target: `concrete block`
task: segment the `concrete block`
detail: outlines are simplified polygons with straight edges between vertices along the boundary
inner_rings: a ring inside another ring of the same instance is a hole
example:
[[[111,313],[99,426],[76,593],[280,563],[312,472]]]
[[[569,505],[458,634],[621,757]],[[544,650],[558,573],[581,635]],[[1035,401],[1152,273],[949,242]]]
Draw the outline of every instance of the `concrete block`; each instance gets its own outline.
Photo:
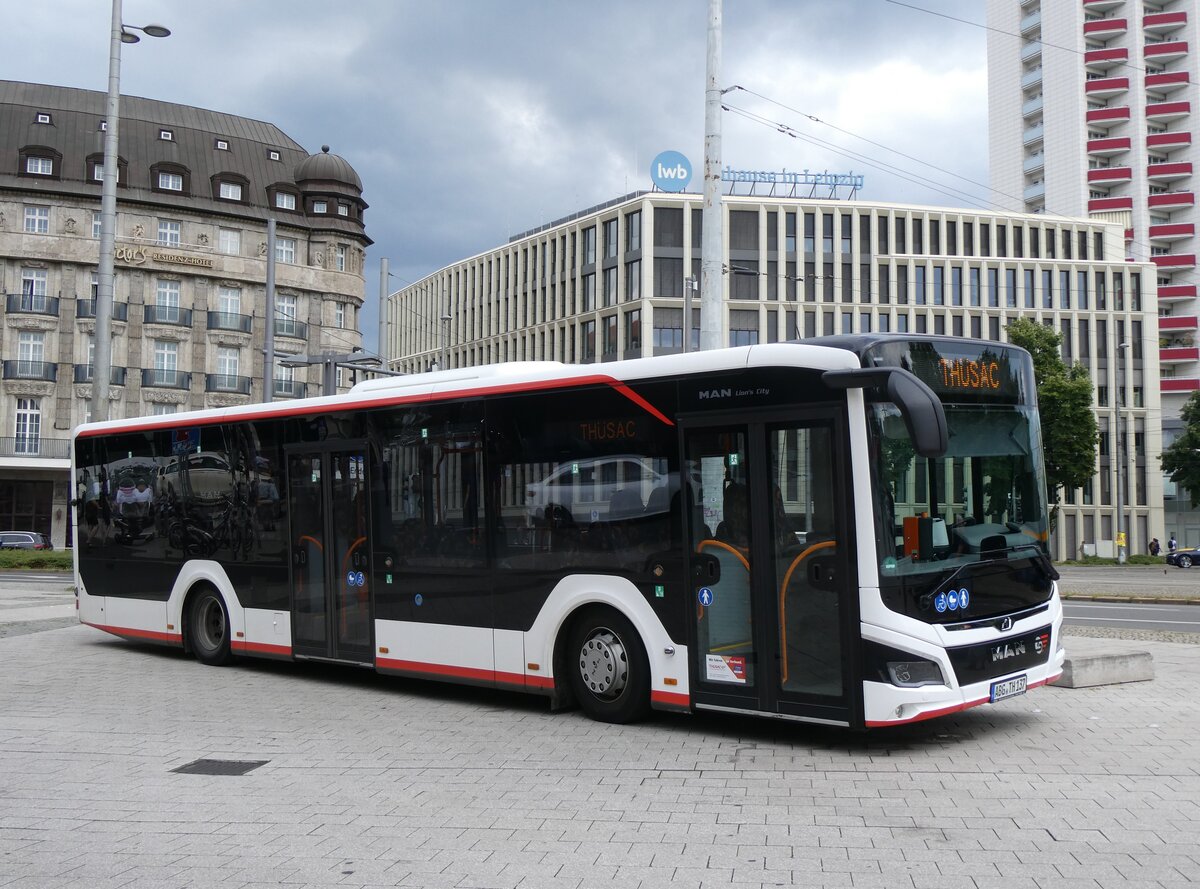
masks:
[[[1139,681],[1147,681],[1154,679],[1154,666],[1151,654],[1146,651],[1135,651],[1097,655],[1082,655],[1072,656],[1068,649],[1061,678],[1054,683],[1057,687],[1079,688]]]

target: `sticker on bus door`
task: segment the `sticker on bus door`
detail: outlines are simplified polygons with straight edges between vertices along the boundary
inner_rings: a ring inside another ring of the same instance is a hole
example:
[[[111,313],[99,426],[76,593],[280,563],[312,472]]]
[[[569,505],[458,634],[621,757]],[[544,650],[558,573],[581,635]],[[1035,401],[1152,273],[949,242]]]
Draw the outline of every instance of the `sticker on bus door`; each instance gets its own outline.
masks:
[[[709,653],[706,657],[706,677],[708,681],[727,682],[742,684],[746,684],[746,665],[744,656],[727,656]]]

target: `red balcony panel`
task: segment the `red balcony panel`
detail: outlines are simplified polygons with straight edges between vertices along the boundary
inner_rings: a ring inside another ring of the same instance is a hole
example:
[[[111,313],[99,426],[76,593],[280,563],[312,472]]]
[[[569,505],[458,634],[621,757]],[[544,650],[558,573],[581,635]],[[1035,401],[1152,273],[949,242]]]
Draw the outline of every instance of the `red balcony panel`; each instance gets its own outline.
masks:
[[[1192,378],[1163,378],[1161,381],[1161,390],[1165,393],[1176,393],[1189,392],[1200,390],[1200,379]]]
[[[1160,348],[1159,359],[1161,363],[1175,363],[1188,362],[1200,360],[1200,348],[1192,347],[1180,347],[1178,348]]]
[[[1186,71],[1180,71],[1146,75],[1144,82],[1146,88],[1161,90],[1185,86],[1190,82],[1190,74]]]
[[[1112,95],[1129,90],[1129,78],[1124,77],[1091,78],[1085,82],[1085,92],[1094,95]]]
[[[1133,200],[1132,196],[1115,197],[1090,199],[1088,203],[1088,213],[1094,213],[1124,210],[1131,210],[1133,205]]]
[[[1085,52],[1085,64],[1098,67],[1106,68],[1116,64],[1123,63],[1128,60],[1129,52],[1128,48],[1119,47],[1115,48],[1109,48],[1089,50]]]
[[[1168,209],[1194,206],[1195,200],[1193,191],[1181,191],[1162,194],[1153,194],[1148,196],[1147,204],[1149,208],[1158,209]]]
[[[1188,43],[1184,41],[1168,41],[1160,43],[1148,44],[1144,46],[1144,57],[1149,60],[1161,61],[1179,57],[1188,54]]]
[[[1148,164],[1147,169],[1147,178],[1159,180],[1183,178],[1192,174],[1192,164],[1188,162],[1179,162],[1175,163],[1166,163]]]
[[[1161,239],[1172,240],[1193,237],[1195,228],[1194,223],[1179,223],[1177,224],[1162,224],[1149,226],[1149,238],[1154,239]]]
[[[1166,301],[1195,298],[1197,294],[1197,286],[1194,284],[1180,284],[1176,285],[1160,285],[1157,291],[1159,301]]]
[[[1171,269],[1194,268],[1196,264],[1196,258],[1194,254],[1164,254],[1150,256],[1151,261],[1160,269]]]
[[[1123,233],[1124,241],[1129,242],[1133,241],[1133,233],[1134,233],[1132,228],[1126,228]]]
[[[1084,22],[1083,32],[1087,36],[1095,36],[1116,34],[1125,32],[1128,28],[1128,21],[1123,18],[1115,19],[1101,19]]]
[[[1087,141],[1087,152],[1094,155],[1105,156],[1116,154],[1131,149],[1131,139],[1127,137],[1117,137],[1113,138],[1095,139]]]
[[[1091,184],[1110,184],[1131,181],[1131,168],[1126,166],[1115,166],[1092,169],[1087,170],[1087,181]]]
[[[1087,123],[1094,124],[1117,123],[1130,120],[1130,108],[1123,106],[1121,107],[1093,109],[1087,111],[1086,116]]]
[[[1176,118],[1190,114],[1190,102],[1176,102],[1152,103],[1146,106],[1146,119],[1169,119]]]
[[[1159,318],[1159,330],[1193,330],[1197,328],[1197,318],[1194,316],[1167,316]]]
[[[1169,149],[1188,146],[1192,141],[1191,132],[1182,131],[1180,132],[1172,132],[1157,134],[1149,134],[1147,137],[1147,148]]]
[[[1182,12],[1166,12],[1146,14],[1143,19],[1143,30],[1155,32],[1163,32],[1172,30],[1187,25],[1187,13]]]

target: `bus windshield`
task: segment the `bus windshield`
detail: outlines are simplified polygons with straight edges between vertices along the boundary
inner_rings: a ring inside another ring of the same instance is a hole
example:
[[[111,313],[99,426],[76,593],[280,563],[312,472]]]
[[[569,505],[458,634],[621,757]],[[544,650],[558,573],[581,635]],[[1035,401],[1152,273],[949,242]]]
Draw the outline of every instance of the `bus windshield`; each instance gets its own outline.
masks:
[[[928,459],[917,456],[898,409],[893,403],[873,404],[871,418],[873,487],[881,584],[888,585],[888,578],[918,579],[920,575],[943,577],[948,569],[998,559],[1039,558],[1047,552],[1049,524],[1041,455],[1040,426],[1036,407],[1028,405],[945,404],[949,446],[942,458]]]

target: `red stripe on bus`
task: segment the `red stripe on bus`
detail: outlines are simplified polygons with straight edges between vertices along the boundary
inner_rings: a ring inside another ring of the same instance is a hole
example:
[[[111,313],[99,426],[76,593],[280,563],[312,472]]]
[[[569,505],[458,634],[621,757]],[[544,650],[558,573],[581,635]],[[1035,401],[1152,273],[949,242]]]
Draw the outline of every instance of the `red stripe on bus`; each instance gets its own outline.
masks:
[[[182,644],[182,634],[153,631],[131,628],[126,628],[83,622],[87,625],[111,634],[122,637],[178,644]]]
[[[293,653],[292,647],[288,645],[280,645],[255,642],[232,640],[231,645],[232,651],[256,654],[262,654],[286,657],[291,657]]]
[[[680,707],[690,709],[690,694],[651,690],[651,699],[652,703],[665,705],[675,707]]]
[[[385,658],[376,658],[376,668],[384,669],[399,670],[411,673],[492,682],[497,680],[497,674],[495,670],[472,668]]]
[[[867,727],[878,727],[904,725],[963,711],[990,702],[990,696],[976,700],[922,713],[906,719],[878,721],[869,720],[865,722]],[[1053,682],[1061,676],[1061,672],[1053,676],[1027,685],[1027,690],[1031,690]]]
[[[432,393],[405,394],[373,399],[359,399],[340,403],[247,411],[243,413],[187,419],[149,420],[140,423],[126,422],[119,427],[84,429],[77,434],[77,438],[87,438],[111,434],[152,431],[187,426],[200,426],[268,419],[281,419],[418,403],[434,402],[492,394],[511,394],[599,384],[609,385],[664,423],[674,425],[672,421],[634,391],[625,383],[607,375],[594,374],[581,377],[482,386]]]

